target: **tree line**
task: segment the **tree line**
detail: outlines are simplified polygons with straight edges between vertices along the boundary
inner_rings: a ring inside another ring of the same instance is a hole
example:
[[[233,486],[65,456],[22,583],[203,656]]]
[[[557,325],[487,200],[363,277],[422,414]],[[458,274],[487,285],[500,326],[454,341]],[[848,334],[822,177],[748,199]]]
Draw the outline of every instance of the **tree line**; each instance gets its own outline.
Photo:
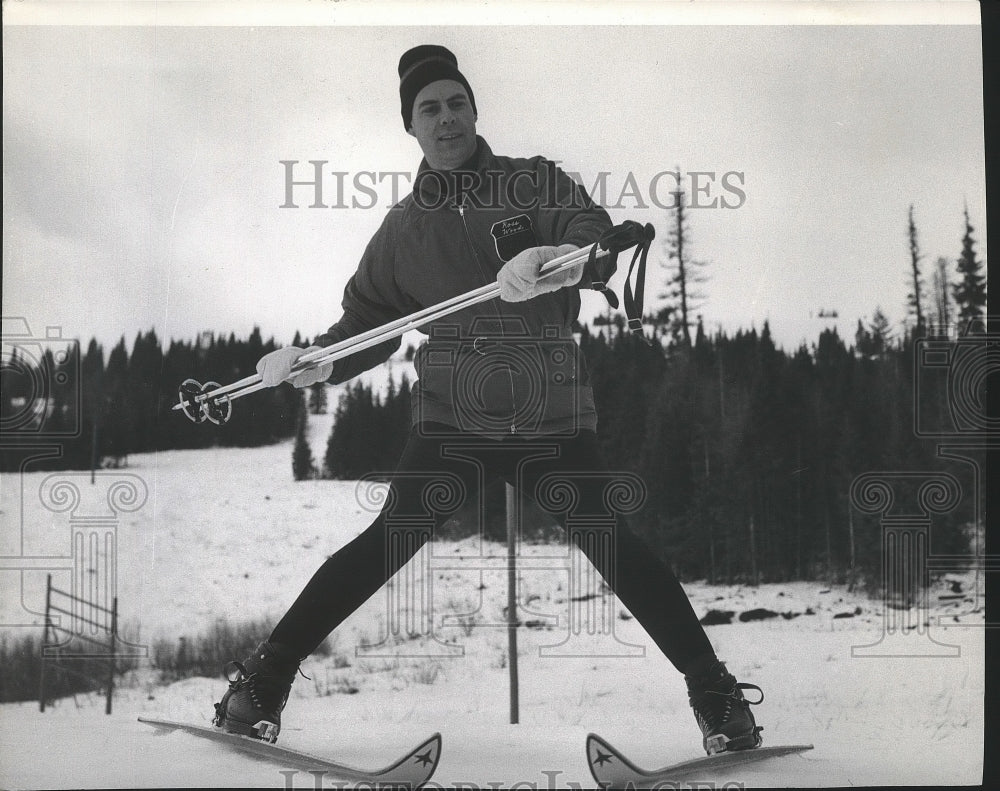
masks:
[[[597,327],[580,326],[579,340],[590,370],[600,420],[599,435],[610,466],[638,474],[647,486],[647,504],[630,519],[635,529],[684,576],[723,581],[802,578],[871,579],[879,572],[881,536],[875,517],[858,513],[848,498],[851,482],[865,471],[940,470],[935,444],[915,434],[916,410],[937,421],[949,421],[948,361],[976,336],[888,336],[878,318],[859,323],[852,345],[832,330],[823,331],[815,344],[790,353],[775,347],[769,328],[709,335],[699,321],[689,345],[674,342],[674,329],[653,319],[652,344],[627,332],[620,317]],[[238,380],[275,344],[254,333],[247,339],[204,337],[192,343],[173,342],[164,354],[153,332],[139,335],[130,355],[119,342],[104,365],[100,347],[92,341],[80,363],[81,405],[76,435],[62,440],[63,457],[44,461],[32,469],[86,468],[91,464],[95,423],[98,454],[108,464],[126,463],[128,453],[176,448],[267,444],[296,435],[292,457],[294,477],[355,479],[394,468],[410,425],[410,383],[405,377],[381,395],[360,381],[347,387],[336,406],[331,432],[322,459],[315,459],[305,436],[307,412],[324,410],[325,386],[301,392],[285,385],[242,398],[227,425],[193,424],[173,411],[177,384],[187,375],[226,374],[221,381]],[[934,521],[934,553],[965,553],[977,506],[967,494],[957,508]],[[503,538],[503,489],[486,492],[487,537]],[[525,532],[539,538],[555,534],[554,520],[531,508]],[[25,376],[4,383],[5,410],[23,410]],[[480,529],[477,512],[459,513],[442,534],[456,536]],[[920,371],[920,344],[935,344],[946,364]],[[51,431],[69,406],[51,402],[43,426]],[[16,457],[7,446],[4,470],[16,472]]]
[[[862,350],[871,342],[871,331],[862,325],[854,344],[847,344],[835,330],[823,330],[816,344],[787,353],[774,345],[769,328],[708,336],[699,322],[690,347],[666,343],[673,331],[656,326],[652,345],[628,333],[620,319],[600,328],[581,327],[580,342],[589,365],[600,421],[598,433],[611,468],[637,473],[648,487],[645,507],[629,519],[633,527],[683,576],[730,582],[824,577],[831,580],[874,580],[881,571],[881,535],[877,517],[859,512],[849,500],[851,482],[869,471],[921,471],[942,469],[934,444],[914,434],[914,410],[918,405],[927,414],[948,414],[946,381],[939,375],[915,392],[914,358],[918,341],[911,337],[887,344],[875,355]],[[408,382],[381,395],[360,382],[347,389],[339,402],[322,465],[298,466],[296,476],[351,479],[394,468],[410,425]],[[934,521],[933,552],[965,554],[976,505],[968,492],[954,510]],[[502,539],[503,489],[487,493],[487,537]],[[553,535],[555,521],[534,510],[526,527],[529,535]],[[479,531],[476,513],[469,513],[464,525],[451,525],[451,535]],[[303,405],[298,448],[303,448],[306,410]],[[937,338],[945,348],[959,341]]]
[[[222,446],[259,446],[291,437],[294,431],[298,397],[290,388],[271,388],[242,398],[232,412],[231,420],[222,426],[207,421],[196,425],[174,410],[180,383],[189,378],[226,384],[247,376],[262,355],[277,348],[272,338],[265,342],[256,327],[247,339],[204,333],[193,341],[171,341],[165,352],[154,330],[137,334],[130,351],[123,337],[106,356],[103,347],[93,338],[83,351],[74,343],[58,351],[14,347],[0,371],[0,407],[7,435],[37,443],[56,443],[62,454],[33,463],[31,469],[79,469],[126,465],[129,453]],[[17,471],[23,456],[16,447],[5,443],[0,450],[0,471]]]

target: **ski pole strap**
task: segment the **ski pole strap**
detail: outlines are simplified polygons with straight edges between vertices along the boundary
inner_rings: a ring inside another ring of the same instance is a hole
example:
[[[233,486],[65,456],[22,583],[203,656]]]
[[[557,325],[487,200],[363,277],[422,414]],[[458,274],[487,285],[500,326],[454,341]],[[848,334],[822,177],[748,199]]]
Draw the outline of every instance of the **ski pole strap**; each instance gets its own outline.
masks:
[[[610,306],[616,310],[620,305],[617,297],[611,289],[607,286],[607,282],[617,269],[617,253],[604,256],[598,264],[597,251],[600,246],[601,248],[604,235],[592,247],[584,271],[584,278],[590,281],[590,288],[603,294]],[[603,249],[609,249],[605,245]]]
[[[641,227],[636,223],[637,232],[642,235],[637,242],[626,280],[624,292],[624,305],[630,331],[642,335],[642,319],[644,300],[644,290],[648,252],[651,243],[655,235],[655,231],[651,223]],[[631,282],[632,270],[636,271],[634,294]]]
[[[643,225],[634,221],[626,221],[611,228],[603,234],[592,248],[584,271],[591,283],[590,287],[602,293],[612,308],[619,308],[618,297],[607,287],[607,282],[616,271],[618,253],[635,247],[624,286],[624,305],[630,332],[642,333],[642,317],[644,298],[644,288],[648,250],[656,234],[652,224]],[[596,255],[598,247],[611,253],[598,260]],[[637,273],[634,291],[631,283],[633,271]]]

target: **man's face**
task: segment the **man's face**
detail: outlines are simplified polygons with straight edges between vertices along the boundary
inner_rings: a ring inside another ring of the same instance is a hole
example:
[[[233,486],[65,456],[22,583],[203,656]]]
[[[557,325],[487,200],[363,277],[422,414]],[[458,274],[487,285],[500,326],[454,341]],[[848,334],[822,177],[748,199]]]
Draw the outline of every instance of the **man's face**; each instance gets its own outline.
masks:
[[[452,80],[439,80],[424,87],[415,97],[411,125],[407,131],[416,138],[430,167],[439,170],[453,170],[472,156],[476,147],[476,117],[465,89],[460,83]]]

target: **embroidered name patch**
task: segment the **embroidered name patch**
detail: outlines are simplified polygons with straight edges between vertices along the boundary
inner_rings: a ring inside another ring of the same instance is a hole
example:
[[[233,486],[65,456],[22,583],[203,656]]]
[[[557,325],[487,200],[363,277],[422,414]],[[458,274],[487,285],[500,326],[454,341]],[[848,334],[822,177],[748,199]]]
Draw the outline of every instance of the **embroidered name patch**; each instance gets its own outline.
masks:
[[[498,222],[491,227],[491,232],[499,258],[506,263],[519,253],[537,245],[530,217],[524,213]]]

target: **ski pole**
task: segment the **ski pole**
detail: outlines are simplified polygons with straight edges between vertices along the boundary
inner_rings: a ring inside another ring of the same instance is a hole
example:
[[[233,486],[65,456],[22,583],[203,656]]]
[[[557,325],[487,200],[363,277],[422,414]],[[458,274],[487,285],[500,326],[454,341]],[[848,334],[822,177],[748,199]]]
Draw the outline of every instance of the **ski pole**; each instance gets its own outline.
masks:
[[[334,344],[303,355],[292,367],[290,376],[330,363],[402,335],[424,324],[438,320],[458,311],[500,296],[500,288],[497,282],[489,284],[446,300]],[[186,416],[199,423],[206,419],[216,423],[226,423],[231,413],[230,401],[266,389],[258,373],[221,387],[215,382],[203,385],[190,378],[181,385],[178,403],[173,406],[173,410],[183,410]],[[585,262],[593,253],[595,258],[613,254],[613,250],[600,247],[600,241],[551,260],[540,268],[540,278],[544,278]],[[191,407],[199,407],[197,414],[190,411]]]

